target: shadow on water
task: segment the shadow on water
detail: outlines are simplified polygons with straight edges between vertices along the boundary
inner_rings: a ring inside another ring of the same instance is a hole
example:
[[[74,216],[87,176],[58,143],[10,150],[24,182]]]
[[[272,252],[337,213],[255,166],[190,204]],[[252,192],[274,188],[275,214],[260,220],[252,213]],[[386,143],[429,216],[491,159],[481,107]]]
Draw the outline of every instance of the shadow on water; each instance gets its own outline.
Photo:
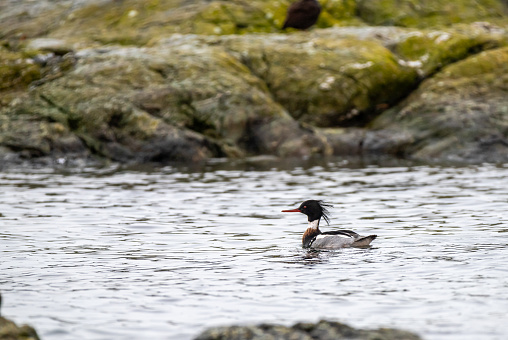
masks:
[[[49,173],[72,174],[79,173],[99,177],[107,177],[119,172],[159,173],[164,172],[197,173],[220,171],[245,171],[292,170],[296,168],[307,170],[317,167],[328,169],[332,167],[359,169],[372,166],[381,167],[405,167],[423,165],[421,162],[385,156],[349,156],[341,157],[331,156],[327,157],[319,156],[314,156],[302,158],[280,158],[273,156],[254,156],[240,159],[232,159],[220,158],[212,159],[202,162],[192,163],[168,162],[163,164],[159,163],[131,164],[107,163],[101,166],[78,166],[54,164],[50,166],[30,167],[16,167],[0,168],[0,171],[19,172]],[[462,164],[453,164],[459,166]]]

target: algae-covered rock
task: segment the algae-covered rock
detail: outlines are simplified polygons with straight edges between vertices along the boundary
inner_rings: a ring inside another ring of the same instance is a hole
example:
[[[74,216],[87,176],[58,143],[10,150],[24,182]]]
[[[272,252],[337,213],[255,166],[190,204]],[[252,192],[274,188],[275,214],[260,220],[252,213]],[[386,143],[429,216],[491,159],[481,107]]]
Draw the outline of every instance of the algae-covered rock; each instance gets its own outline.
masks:
[[[153,40],[149,48],[113,46],[70,51],[63,55],[42,55],[28,48],[24,53],[33,55],[32,60],[41,70],[40,78],[31,83],[30,91],[15,100],[7,99],[0,113],[0,146],[28,157],[58,156],[66,152],[87,157],[92,154],[123,162],[172,161],[198,161],[212,157],[238,157],[261,154],[281,156],[307,156],[313,154],[361,154],[365,149],[399,155],[412,155],[413,133],[399,133],[369,132],[370,121],[411,93],[425,77],[432,75],[448,64],[480,50],[503,45],[505,37],[502,29],[494,31],[472,25],[436,30],[423,30],[384,27],[340,28],[285,34],[260,34],[221,36],[175,35],[165,39]],[[418,43],[411,43],[416,38],[422,38],[429,47],[427,54]]]
[[[11,0],[0,3],[0,39],[6,39],[15,45],[20,44],[27,38],[51,38],[66,39],[77,44],[96,45],[107,44],[136,45],[145,45],[153,39],[159,39],[173,33],[188,34],[219,35],[280,32],[287,9],[292,0],[254,0],[250,1],[236,0],[225,1],[193,0],[182,1],[178,0],[157,1],[153,0],[59,0],[55,1],[45,0],[38,1],[36,6],[29,0]],[[317,23],[316,28],[347,26],[381,25],[425,28],[480,21],[491,21],[505,26],[508,14],[506,2],[502,0],[451,0],[445,3],[438,0],[427,1],[419,0],[371,0],[365,1],[343,0],[320,0],[323,10]]]
[[[399,36],[398,41],[391,46],[392,51],[401,58],[405,64],[416,68],[422,77],[427,77],[446,65],[465,58],[480,51],[506,45],[507,41],[507,34],[506,30],[486,23],[475,23],[471,25],[455,25],[448,28],[436,29],[431,30],[425,29],[417,31],[413,30]]]
[[[32,150],[31,156],[58,154],[63,147],[57,143],[57,134],[44,132],[57,125],[63,137],[67,138],[66,148],[74,147],[79,154],[79,145],[85,145],[91,152],[116,161],[131,162],[198,161],[212,157],[228,156],[233,157],[260,153],[286,156],[328,152],[326,143],[311,130],[302,129],[270,95],[264,83],[221,47],[204,45],[198,38],[182,37],[165,45],[149,48],[117,48],[85,50],[77,54],[77,62],[71,70],[34,88],[23,100],[16,101],[0,112],[4,122],[0,127],[0,145],[17,150],[25,148]]]
[[[32,59],[28,58],[21,53],[10,51],[0,46],[0,93],[4,92],[4,95],[0,95],[0,108],[8,102],[12,98],[7,94],[20,90],[25,90],[29,85],[31,83],[41,77],[41,68]]]
[[[373,132],[365,143],[366,150],[381,152],[391,152],[395,150],[413,158],[425,160],[434,160],[508,162],[508,48],[505,47],[480,53],[446,67],[434,77],[425,81],[418,90],[396,107],[384,113],[372,123]]]
[[[216,34],[235,34],[260,31],[265,32],[274,31],[274,27],[263,11],[249,3],[237,1],[191,1],[187,2],[177,1],[126,0],[113,4],[105,2],[88,5],[78,9],[67,16],[61,25],[51,32],[51,36],[67,38],[74,36],[80,36],[103,43],[113,43],[142,45],[155,37],[159,37],[173,33]]]
[[[130,100],[136,91],[150,85],[156,86],[161,83],[161,75],[155,71],[150,69],[150,65],[141,65],[147,58],[129,58],[127,50],[127,56],[102,53],[82,58],[73,71],[53,81],[43,84],[32,91],[30,99],[13,105],[6,110],[6,115],[19,117],[26,113],[60,123],[64,130],[78,137],[93,152],[118,161],[184,160],[198,160],[210,155],[201,136],[167,125],[161,120],[136,107]],[[55,144],[40,134],[35,134],[47,142],[47,146],[43,151],[47,153],[56,151]],[[37,104],[43,101],[45,105]]]
[[[44,37],[49,38],[64,38],[69,40],[84,42],[113,43],[127,45],[143,45],[154,38],[158,39],[171,33],[216,35],[231,34],[241,34],[257,32],[279,32],[291,0],[216,1],[198,0],[187,1],[173,0],[162,1],[144,0],[94,0],[86,1],[74,0],[42,1],[36,6],[30,6],[31,2],[23,1],[9,2],[8,6],[0,6],[0,36],[8,39]],[[317,26],[321,27],[359,22],[354,16],[355,2],[351,0],[325,0],[323,4],[323,14]]]
[[[427,157],[431,153],[422,151],[413,143],[422,139],[430,125],[426,121],[399,129],[399,120],[384,119],[410,104],[397,104],[415,90],[423,80],[438,74],[444,68],[479,52],[508,45],[506,29],[487,22],[468,24],[462,22],[505,19],[505,3],[495,0],[455,0],[435,10],[437,2],[320,0],[323,10],[315,29],[309,32],[279,31],[291,0],[216,1],[198,0],[183,1],[123,0],[67,0],[31,2],[10,0],[0,4],[0,154],[14,153],[27,158],[68,155],[87,157],[93,154],[121,162],[172,161],[198,161],[212,157],[240,157],[267,153],[281,157],[337,154],[352,155],[367,152],[383,152],[402,156]],[[433,150],[452,150],[453,146],[447,138],[432,137],[429,142],[436,145]],[[365,22],[413,27],[430,26],[434,28],[366,27]],[[460,96],[450,96],[447,110],[464,105]],[[504,102],[491,100],[492,110],[500,110]],[[470,129],[470,134],[482,139],[484,132]],[[455,83],[469,92],[468,82]],[[360,27],[321,28],[348,24]],[[500,91],[500,86],[488,84],[495,93]],[[380,118],[375,118],[396,105]]]
[[[71,134],[67,127],[61,123],[34,119],[34,115],[21,114],[16,114],[14,118],[4,115],[0,115],[0,145],[7,147],[14,151],[18,152],[24,157],[29,158],[46,156],[51,153],[55,156],[64,156],[70,154],[79,154],[85,157],[87,151],[81,141],[75,135]]]
[[[42,1],[34,10],[24,1],[14,2],[3,8],[5,14],[0,16],[0,35],[12,40],[18,37],[29,38],[41,37],[54,38],[63,38],[77,42],[97,42],[101,44],[112,43],[126,45],[144,45],[153,38],[158,38],[172,33],[193,34],[240,34],[252,32],[273,32],[279,30],[274,15],[273,8],[286,8],[290,1],[279,1],[271,2],[259,0],[251,2],[239,1],[216,1],[196,0],[190,1],[170,0],[164,1],[142,0],[92,0],[88,1],[70,0],[62,0],[53,2]],[[277,18],[283,14],[276,11]]]
[[[459,23],[469,23],[477,21],[497,20],[501,21],[508,14],[507,9],[506,2],[494,0],[456,0],[444,2],[440,0],[407,0],[403,1],[397,0],[359,0],[357,5],[359,17],[370,25],[391,25],[407,27],[417,27],[421,28],[448,25]]]
[[[223,44],[232,51],[260,78],[265,82],[274,98],[278,102],[297,120],[317,126],[336,126],[347,125],[352,121],[359,119],[358,115],[374,110],[379,103],[390,104],[395,102],[417,83],[417,74],[414,69],[400,64],[397,59],[390,51],[377,41],[335,36],[334,30],[330,30],[325,34],[315,34],[311,36],[305,33],[292,35],[290,39],[282,36],[274,36],[267,38],[262,36],[239,39],[226,38],[222,39]]]
[[[364,330],[354,328],[342,323],[323,320],[316,323],[298,323],[290,327],[280,325],[266,324],[247,326],[240,326],[218,327],[208,329],[197,336],[194,340],[236,340],[238,339],[247,340],[277,339],[282,340],[333,340],[347,339],[354,340],[368,339],[385,340],[417,340],[421,339],[418,335],[406,331],[388,328],[382,328],[374,330]]]
[[[506,32],[501,29],[492,33],[487,29],[472,25],[436,30],[423,30],[378,27],[338,28],[293,34],[289,37],[282,35],[209,38],[206,42],[223,45],[248,67],[258,77],[263,80],[275,99],[297,120],[321,127],[348,126],[360,126],[407,95],[420,83],[421,79],[430,75],[448,64],[481,50],[505,44]],[[425,41],[424,45],[414,42],[418,37]]]

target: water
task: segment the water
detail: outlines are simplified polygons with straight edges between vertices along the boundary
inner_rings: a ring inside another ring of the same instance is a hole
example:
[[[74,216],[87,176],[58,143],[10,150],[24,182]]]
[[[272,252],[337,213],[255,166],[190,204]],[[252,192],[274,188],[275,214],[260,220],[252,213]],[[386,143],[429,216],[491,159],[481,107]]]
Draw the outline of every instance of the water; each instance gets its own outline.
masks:
[[[416,332],[426,339],[506,339],[508,335],[508,166],[433,167],[429,166],[374,166],[358,167],[332,160],[321,164],[256,166],[220,164],[208,166],[204,171],[169,167],[160,169],[90,170],[63,172],[49,170],[0,172],[0,289],[4,297],[2,314],[20,323],[31,323],[44,339],[190,339],[208,326],[253,323],[263,321],[290,325],[298,321],[316,321],[322,318],[341,321],[356,327],[396,327]],[[306,226],[305,215],[283,214],[279,210],[296,207],[303,199],[326,199],[334,204],[331,226],[320,229],[348,228],[364,234],[379,234],[371,248],[316,252],[300,249],[301,236]]]

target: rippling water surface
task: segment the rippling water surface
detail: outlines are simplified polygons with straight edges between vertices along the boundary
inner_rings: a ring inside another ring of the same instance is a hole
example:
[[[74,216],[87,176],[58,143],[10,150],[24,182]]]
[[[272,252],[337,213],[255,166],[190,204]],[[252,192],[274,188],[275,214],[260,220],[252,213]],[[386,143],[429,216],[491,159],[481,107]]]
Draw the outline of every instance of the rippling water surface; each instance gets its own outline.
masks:
[[[170,167],[154,170],[100,170],[61,172],[49,170],[0,172],[0,289],[4,297],[2,314],[20,323],[31,323],[44,339],[190,339],[208,326],[265,321],[290,325],[298,321],[316,321],[321,318],[341,321],[356,327],[374,328],[384,326],[412,330],[427,339],[508,339],[508,166],[433,167],[429,166],[353,167],[339,161],[321,164],[252,166],[212,165],[203,170],[188,170]],[[320,229],[348,228],[364,234],[380,235],[371,248],[315,252],[300,248],[301,235],[306,227],[305,215],[280,213],[310,198],[327,200],[334,204],[331,224]]]

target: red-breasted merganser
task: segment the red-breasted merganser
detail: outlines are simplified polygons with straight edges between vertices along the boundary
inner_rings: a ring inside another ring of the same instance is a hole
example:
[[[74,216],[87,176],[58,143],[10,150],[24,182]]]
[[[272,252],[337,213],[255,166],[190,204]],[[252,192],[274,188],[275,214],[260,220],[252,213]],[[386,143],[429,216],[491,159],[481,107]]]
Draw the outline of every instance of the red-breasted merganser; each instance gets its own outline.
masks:
[[[335,249],[347,247],[362,247],[367,246],[378,236],[376,235],[362,236],[350,230],[341,230],[322,232],[319,229],[319,223],[322,216],[326,222],[329,223],[329,213],[327,208],[332,207],[332,205],[316,200],[307,200],[302,203],[298,209],[282,210],[282,212],[299,212],[308,216],[308,220],[309,226],[303,235],[302,240],[303,248]]]

